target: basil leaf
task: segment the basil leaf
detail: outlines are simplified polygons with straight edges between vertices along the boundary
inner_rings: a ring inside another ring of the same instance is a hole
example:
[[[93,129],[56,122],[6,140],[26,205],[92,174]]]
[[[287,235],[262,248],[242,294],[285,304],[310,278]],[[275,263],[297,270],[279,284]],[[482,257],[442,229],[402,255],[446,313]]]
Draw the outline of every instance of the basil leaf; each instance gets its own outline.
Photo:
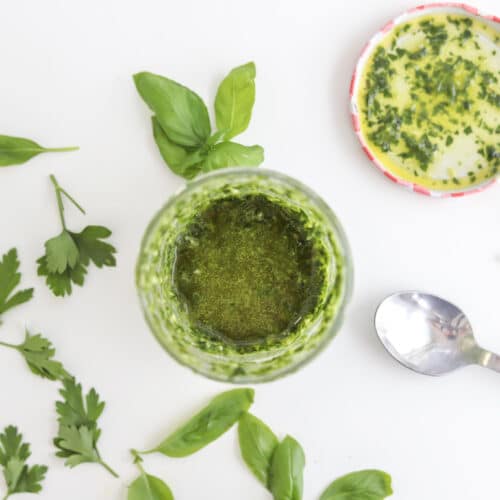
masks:
[[[364,470],[350,473],[337,479],[331,483],[321,496],[319,500],[380,500],[392,495],[391,477],[383,471],[375,470]]]
[[[298,442],[288,435],[276,448],[271,461],[270,478],[269,486],[275,500],[301,500],[303,493],[303,471],[305,464],[305,456],[302,448]]]
[[[271,461],[274,452],[279,443],[277,438],[270,428],[259,419],[251,414],[245,413],[240,419],[238,426],[239,443],[242,456],[246,464],[257,478],[260,481],[267,487],[269,486],[269,473]]]
[[[162,157],[173,172],[187,179],[190,179],[197,175],[201,169],[200,162],[203,158],[199,151],[189,152],[183,147],[172,142],[168,137],[162,128],[157,118],[153,115],[152,120],[154,138],[159,149]]]
[[[143,72],[134,75],[135,84],[140,95],[154,113],[162,129],[171,141],[181,146],[198,147],[203,146],[210,135],[211,130],[208,112],[206,107],[201,98],[191,90],[167,78],[147,72]]]
[[[216,121],[217,127],[221,130],[226,129],[225,139],[229,139],[241,133],[247,128],[251,118],[253,106],[255,101],[255,84],[254,80],[256,75],[255,63],[251,62],[233,69],[224,79],[219,86],[216,96],[215,103]]]
[[[174,497],[169,487],[160,479],[154,476],[147,474],[141,474],[129,487],[127,500],[174,500]]]
[[[203,170],[207,171],[234,166],[245,166],[250,167],[260,165],[264,159],[264,151],[262,147],[257,145],[253,146],[244,146],[240,144],[232,142],[222,142],[212,147],[203,163]]]
[[[37,143],[29,139],[22,138],[3,135],[0,135],[0,167],[22,164],[40,153],[49,152],[60,152],[71,151],[79,149],[78,147],[58,148],[44,148]]]
[[[219,437],[238,421],[242,414],[247,411],[253,402],[254,394],[253,389],[243,388],[224,392],[213,398],[209,404],[167,438],[158,446],[151,451],[159,452],[171,457],[185,457],[199,450]]]

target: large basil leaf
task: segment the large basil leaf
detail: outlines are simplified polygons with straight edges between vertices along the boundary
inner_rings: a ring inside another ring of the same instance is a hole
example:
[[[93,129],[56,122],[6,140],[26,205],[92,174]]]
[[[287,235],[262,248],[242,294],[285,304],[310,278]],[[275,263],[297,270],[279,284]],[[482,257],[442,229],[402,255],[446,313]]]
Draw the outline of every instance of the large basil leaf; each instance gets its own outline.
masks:
[[[165,77],[147,72],[142,72],[134,75],[135,84],[140,95],[154,113],[163,130],[170,140],[179,145],[190,147],[202,147],[210,135],[211,128],[207,109],[201,98],[191,90]]]
[[[233,69],[224,79],[221,83],[217,92],[215,101],[216,123],[219,130],[226,130],[225,139],[229,139],[241,133],[247,128],[251,118],[253,106],[255,101],[255,84],[254,80],[256,75],[255,63],[251,62]]]
[[[391,484],[391,477],[383,471],[375,470],[364,470],[350,473],[337,479],[331,483],[321,496],[319,500],[381,500],[393,494]]]
[[[238,421],[242,414],[246,412],[253,402],[254,394],[253,389],[243,388],[224,392],[217,396],[203,409],[151,451],[159,452],[171,457],[183,457],[192,454],[210,443],[219,437]]]
[[[203,155],[199,149],[192,152],[187,151],[185,148],[171,141],[162,128],[157,118],[153,115],[152,120],[154,138],[159,149],[161,156],[174,173],[187,179],[191,179],[198,174],[201,168],[200,164],[206,154]]]
[[[269,474],[272,456],[279,443],[276,436],[266,424],[256,417],[246,412],[240,419],[238,426],[238,430],[239,442],[242,456],[246,464],[257,478],[267,487],[269,487]]]
[[[160,479],[154,476],[147,474],[141,474],[129,487],[127,500],[174,500],[174,497],[169,487]]]
[[[253,146],[246,146],[232,142],[222,142],[212,147],[203,163],[203,171],[209,171],[234,166],[245,166],[250,167],[260,165],[264,159],[264,151],[262,147],[257,145]]]
[[[269,486],[275,500],[301,500],[303,493],[303,471],[305,464],[305,456],[302,448],[296,440],[288,435],[276,448],[272,458],[270,474]]]

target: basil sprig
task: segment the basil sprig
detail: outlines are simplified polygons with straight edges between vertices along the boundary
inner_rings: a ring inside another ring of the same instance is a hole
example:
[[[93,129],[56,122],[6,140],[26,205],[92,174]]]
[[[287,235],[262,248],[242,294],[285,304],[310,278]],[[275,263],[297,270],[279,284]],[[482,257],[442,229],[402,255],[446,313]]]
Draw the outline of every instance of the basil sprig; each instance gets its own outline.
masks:
[[[154,114],[152,118],[153,135],[162,157],[173,172],[189,180],[201,173],[231,166],[258,166],[263,162],[264,152],[261,146],[245,146],[228,140],[243,132],[249,125],[255,100],[255,64],[251,62],[233,69],[222,81],[216,94],[215,105],[216,124],[218,129],[213,135],[207,108],[203,101],[196,93],[184,86],[168,78],[148,72],[141,72],[134,75],[134,81],[139,94]]]

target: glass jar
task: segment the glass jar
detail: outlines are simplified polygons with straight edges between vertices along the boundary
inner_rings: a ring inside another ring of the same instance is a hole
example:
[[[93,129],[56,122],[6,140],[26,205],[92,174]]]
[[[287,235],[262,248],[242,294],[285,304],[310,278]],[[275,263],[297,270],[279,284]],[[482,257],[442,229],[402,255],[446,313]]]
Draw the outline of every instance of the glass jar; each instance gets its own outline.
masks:
[[[262,382],[277,378],[297,369],[311,359],[328,344],[341,327],[345,309],[351,295],[353,278],[351,256],[347,240],[339,221],[327,204],[308,188],[294,179],[270,170],[250,168],[231,168],[217,171],[200,177],[189,183],[176,195],[172,196],[151,222],[145,233],[136,269],[136,280],[140,299],[146,319],[153,333],[163,348],[179,362],[208,377],[228,382],[243,383]],[[218,338],[210,337],[191,322],[185,306],[179,298],[174,285],[173,273],[175,262],[176,242],[196,215],[217,199],[250,195],[262,195],[299,213],[307,222],[307,229],[324,248],[325,262],[324,285],[313,312],[302,319],[294,333],[257,348],[241,350]]]

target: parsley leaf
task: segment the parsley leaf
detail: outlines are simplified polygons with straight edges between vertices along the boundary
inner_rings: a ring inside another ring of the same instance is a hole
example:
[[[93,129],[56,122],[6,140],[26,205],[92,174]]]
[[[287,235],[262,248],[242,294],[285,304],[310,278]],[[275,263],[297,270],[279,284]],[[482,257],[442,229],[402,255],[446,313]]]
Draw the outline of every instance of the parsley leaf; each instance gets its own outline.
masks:
[[[79,250],[80,262],[83,266],[88,266],[91,260],[99,269],[105,266],[113,267],[117,264],[114,255],[116,252],[115,248],[111,245],[101,240],[107,238],[112,234],[110,230],[102,226],[87,226],[81,233],[70,233]]]
[[[67,230],[63,230],[60,235],[49,240],[45,243],[47,263],[48,270],[52,273],[63,273],[68,267],[73,268],[79,260],[79,251],[77,246],[70,234]]]
[[[114,476],[119,477],[101,458],[97,446],[101,433],[97,422],[105,407],[105,403],[100,401],[98,393],[92,388],[84,399],[81,385],[76,383],[75,379],[64,379],[60,394],[64,400],[56,402],[56,408],[58,415],[59,428],[58,435],[53,441],[58,450],[56,455],[66,459],[65,464],[69,467],[74,467],[83,463],[96,463],[101,465]]]
[[[30,369],[35,375],[52,380],[64,380],[70,376],[61,363],[53,359],[56,352],[51,342],[40,334],[32,335],[27,330],[23,344],[16,345],[0,342],[0,345],[17,350],[24,358]]]
[[[21,290],[13,294],[14,289],[20,284],[21,275],[18,271],[20,264],[16,249],[13,248],[4,254],[0,262],[0,315],[10,309],[16,306],[24,303],[30,300],[33,296],[33,288]]]
[[[116,266],[115,249],[111,244],[102,241],[112,234],[108,228],[101,226],[87,226],[78,234],[67,229],[64,214],[63,195],[81,211],[85,214],[84,210],[57,182],[53,175],[50,180],[54,184],[61,222],[63,229],[59,235],[48,240],[45,244],[45,254],[37,260],[38,266],[37,272],[39,276],[45,276],[47,287],[57,296],[63,296],[72,294],[72,284],[83,286],[87,269],[91,261],[99,268],[105,266],[112,267]]]
[[[35,465],[30,467],[25,463],[31,454],[30,449],[30,445],[22,442],[22,434],[19,433],[16,427],[8,426],[0,436],[0,465],[3,469],[4,478],[8,489],[4,499],[5,500],[15,493],[37,493],[41,491],[42,487],[42,482],[48,469],[43,465]]]

